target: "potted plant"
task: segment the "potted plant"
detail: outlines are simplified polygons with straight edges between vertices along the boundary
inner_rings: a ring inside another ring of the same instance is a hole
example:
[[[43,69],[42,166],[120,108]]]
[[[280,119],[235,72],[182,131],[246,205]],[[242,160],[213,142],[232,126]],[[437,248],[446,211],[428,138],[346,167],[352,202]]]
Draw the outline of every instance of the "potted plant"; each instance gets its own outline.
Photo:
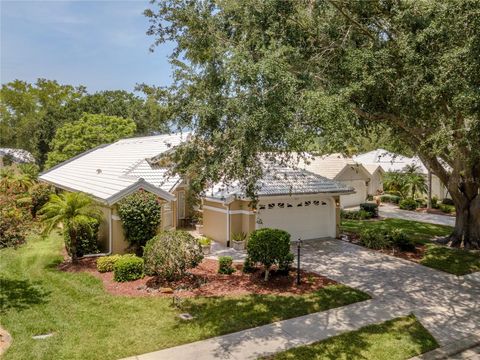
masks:
[[[234,250],[244,250],[246,242],[247,234],[243,232],[239,232],[241,233],[234,233],[232,236],[232,246]]]
[[[195,224],[195,228],[198,233],[202,235],[203,229],[202,213],[199,211],[195,211],[195,212],[193,215],[193,220]]]
[[[209,255],[211,251],[211,247],[212,241],[210,238],[206,237],[201,237],[199,240],[200,246],[201,244],[202,250],[204,255]]]

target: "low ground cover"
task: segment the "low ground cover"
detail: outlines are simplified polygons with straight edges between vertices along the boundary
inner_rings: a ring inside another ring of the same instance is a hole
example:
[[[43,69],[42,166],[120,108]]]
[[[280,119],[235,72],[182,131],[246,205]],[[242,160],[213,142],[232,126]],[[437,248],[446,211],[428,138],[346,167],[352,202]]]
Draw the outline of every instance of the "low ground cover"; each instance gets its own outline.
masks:
[[[382,233],[383,232],[401,231],[415,244],[415,249],[411,251],[400,251],[397,249],[378,249],[379,251],[414,261],[423,265],[453,274],[458,275],[465,275],[476,271],[480,271],[480,252],[449,248],[437,244],[432,241],[439,237],[443,237],[449,235],[454,228],[447,226],[420,222],[400,219],[383,219],[381,220],[342,220],[341,231],[349,235],[351,241],[355,243],[361,244],[360,238],[360,234],[366,231]]]
[[[311,345],[296,348],[266,358],[270,360],[321,360],[326,359],[362,360],[366,359],[373,360],[404,360],[434,349],[438,346],[437,342],[413,315],[394,319],[381,324],[370,325],[355,331],[345,333]]]
[[[201,297],[189,297],[174,305],[171,297],[156,296],[146,291],[144,295],[138,297],[113,295],[105,291],[102,280],[89,273],[64,271],[57,269],[63,260],[62,252],[63,240],[57,233],[46,239],[34,236],[23,246],[16,250],[12,248],[0,250],[0,307],[1,323],[15,339],[3,359],[31,359],[34,353],[36,359],[116,359],[178,345],[310,313],[328,309],[367,299],[368,295],[342,285],[328,284],[315,291],[291,296],[272,294]],[[195,317],[192,321],[184,321],[178,318],[179,313],[188,312]],[[53,337],[42,340],[34,340],[31,336],[53,332]],[[132,283],[114,283],[119,286]]]

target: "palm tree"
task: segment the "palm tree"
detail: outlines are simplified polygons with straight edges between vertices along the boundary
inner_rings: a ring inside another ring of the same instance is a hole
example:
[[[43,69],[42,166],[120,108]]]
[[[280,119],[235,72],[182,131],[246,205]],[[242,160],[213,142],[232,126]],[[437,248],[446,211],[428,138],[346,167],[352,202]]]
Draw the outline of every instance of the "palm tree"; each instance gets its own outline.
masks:
[[[427,193],[427,186],[425,177],[421,174],[419,170],[419,166],[415,165],[408,165],[404,168],[405,172],[405,182],[410,190],[411,196],[414,200],[417,193],[422,194]]]
[[[63,225],[63,229],[64,235],[68,235],[70,242],[66,246],[70,253],[74,264],[77,260],[77,234],[81,228],[93,232],[91,225],[92,221],[101,219],[101,211],[95,205],[91,197],[83,193],[76,193],[66,192],[59,195],[54,194],[50,196],[50,200],[40,210],[41,219],[44,225],[43,235],[47,235],[61,224]]]

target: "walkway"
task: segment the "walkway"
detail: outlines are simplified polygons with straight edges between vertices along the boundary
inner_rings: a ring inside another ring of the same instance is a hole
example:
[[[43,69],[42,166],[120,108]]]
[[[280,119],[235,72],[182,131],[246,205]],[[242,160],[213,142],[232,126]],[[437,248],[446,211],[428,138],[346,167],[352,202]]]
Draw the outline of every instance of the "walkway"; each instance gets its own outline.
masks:
[[[382,204],[379,208],[379,214],[381,217],[392,218],[396,218],[400,219],[417,221],[435,224],[454,226],[455,224],[455,217],[451,216],[435,214],[424,213],[399,209],[398,207],[390,204]]]
[[[319,273],[345,284],[371,294],[373,299],[368,301],[284,321],[210,339],[133,357],[140,360],[167,359],[183,360],[190,359],[253,359],[259,356],[273,353],[297,346],[325,339],[343,332],[357,329],[368,324],[377,323],[413,312],[422,323],[443,346],[480,332],[480,284],[474,280],[470,280],[439,272],[408,261],[371,251],[349,243],[331,239],[304,242],[302,267]]]

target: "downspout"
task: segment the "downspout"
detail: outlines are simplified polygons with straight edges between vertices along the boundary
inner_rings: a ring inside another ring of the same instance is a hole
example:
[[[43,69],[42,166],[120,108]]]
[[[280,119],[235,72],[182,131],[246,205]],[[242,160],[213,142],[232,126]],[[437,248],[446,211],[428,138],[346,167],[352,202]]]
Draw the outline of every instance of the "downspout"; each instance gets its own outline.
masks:
[[[227,244],[229,248],[230,246],[230,204],[228,204],[227,207]]]

